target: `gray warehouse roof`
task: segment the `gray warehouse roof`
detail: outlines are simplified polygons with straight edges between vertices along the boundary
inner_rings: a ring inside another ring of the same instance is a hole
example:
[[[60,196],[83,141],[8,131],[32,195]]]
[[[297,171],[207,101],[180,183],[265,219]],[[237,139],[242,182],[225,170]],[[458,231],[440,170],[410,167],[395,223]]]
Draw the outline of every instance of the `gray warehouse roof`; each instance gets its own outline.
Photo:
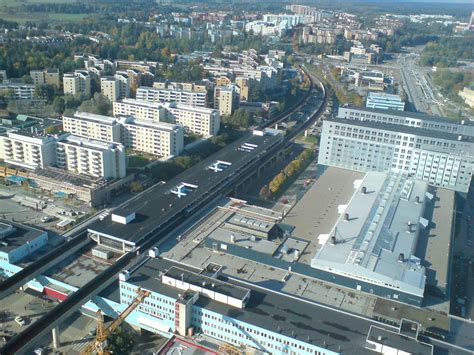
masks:
[[[323,245],[318,251],[311,262],[311,266],[322,269],[329,269],[380,282],[390,285],[397,281],[408,287],[407,292],[423,295],[426,277],[424,268],[420,265],[420,261],[414,254],[421,224],[425,223],[421,218],[424,212],[424,203],[427,199],[426,194],[428,186],[425,182],[417,181],[402,174],[393,172],[389,174],[376,172],[371,172],[366,174],[360,186],[353,196],[344,213],[340,218],[329,235],[321,237],[320,241]]]
[[[42,235],[48,233],[44,231],[36,228],[13,222],[1,219],[0,220],[0,244],[0,251],[8,253],[13,250],[37,238]]]

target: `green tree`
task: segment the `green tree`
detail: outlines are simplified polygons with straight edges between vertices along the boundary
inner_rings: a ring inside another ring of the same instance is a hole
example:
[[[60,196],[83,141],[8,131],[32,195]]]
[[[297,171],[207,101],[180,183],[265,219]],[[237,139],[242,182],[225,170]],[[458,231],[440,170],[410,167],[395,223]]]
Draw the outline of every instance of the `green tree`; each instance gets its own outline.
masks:
[[[60,114],[64,113],[66,107],[65,102],[65,100],[61,97],[55,97],[53,103],[52,102],[53,109],[56,113]]]
[[[134,193],[137,193],[143,191],[143,186],[140,182],[136,181],[133,181],[130,185],[130,191]]]
[[[134,334],[124,331],[121,327],[107,337],[107,348],[111,353],[116,354],[130,354],[135,344],[135,338]]]
[[[99,114],[103,115],[107,115],[111,114],[112,108],[112,104],[109,99],[100,93],[96,93],[92,99],[82,102],[78,109],[80,111]]]
[[[54,100],[57,93],[57,90],[55,85],[45,84],[41,85],[38,85],[35,89],[35,93],[34,93],[37,98],[41,98],[46,99],[49,103],[53,101]]]
[[[259,195],[261,199],[266,200],[270,197],[271,193],[271,192],[268,186],[266,185],[260,189]]]

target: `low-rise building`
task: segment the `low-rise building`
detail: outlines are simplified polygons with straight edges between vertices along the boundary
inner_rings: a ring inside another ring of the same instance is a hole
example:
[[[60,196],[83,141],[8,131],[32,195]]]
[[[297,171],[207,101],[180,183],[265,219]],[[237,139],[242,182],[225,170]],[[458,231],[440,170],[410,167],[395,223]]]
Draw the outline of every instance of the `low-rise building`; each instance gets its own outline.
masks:
[[[12,82],[8,83],[4,82],[3,84],[0,84],[0,95],[8,97],[14,100],[33,100],[35,96],[35,92],[36,86],[33,84],[28,84]]]
[[[374,109],[388,109],[395,110],[404,111],[405,107],[405,103],[399,95],[390,94],[377,92],[369,92],[367,98],[366,103],[366,107]]]
[[[48,232],[29,226],[1,219],[0,220],[0,261],[12,264],[17,263],[40,248],[46,245],[48,241]]]
[[[474,87],[464,87],[462,91],[459,92],[459,96],[461,96],[464,100],[464,101],[469,107],[474,108]]]

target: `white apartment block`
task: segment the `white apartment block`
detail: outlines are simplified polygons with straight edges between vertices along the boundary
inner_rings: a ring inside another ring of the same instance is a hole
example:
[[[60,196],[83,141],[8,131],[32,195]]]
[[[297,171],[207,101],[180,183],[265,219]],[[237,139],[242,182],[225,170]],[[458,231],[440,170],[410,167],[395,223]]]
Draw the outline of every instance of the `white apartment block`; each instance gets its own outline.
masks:
[[[103,77],[100,79],[101,87],[101,91],[102,95],[106,97],[112,102],[117,101],[120,97],[120,84],[118,80],[113,77]]]
[[[6,136],[0,136],[0,159],[1,159],[10,164],[33,170],[54,164],[55,160],[55,141],[54,137],[49,137],[35,136],[10,132],[8,132]]]
[[[7,96],[15,100],[33,100],[36,86],[32,84],[14,83],[5,83],[0,85],[0,94]]]
[[[33,81],[33,84],[37,86],[40,85],[45,85],[45,84],[57,86],[55,87],[59,88],[60,86],[60,76],[59,69],[55,68],[47,68],[49,69],[41,70],[32,70],[30,71],[30,75]]]
[[[122,178],[126,176],[126,160],[125,149],[122,144],[109,143],[71,135],[66,135],[57,140],[56,157],[56,163],[57,167],[67,170],[76,174],[80,174],[95,177],[102,177],[107,179]]]
[[[118,99],[122,99],[125,98],[130,97],[130,91],[131,83],[133,80],[133,78],[129,77],[127,71],[117,71],[114,76],[115,80],[117,80],[119,84],[119,92]]]
[[[163,105],[167,108],[169,117],[175,120],[176,123],[186,128],[186,130],[202,136],[206,137],[218,134],[220,129],[220,115],[217,110],[203,107],[196,107],[172,103]]]
[[[174,103],[156,103],[133,99],[125,99],[121,101],[114,102],[113,109],[114,116],[126,115],[124,116],[132,116],[140,120],[148,120],[157,122],[167,120],[172,121],[179,125],[183,126],[187,130],[196,134],[204,136],[209,136],[218,134],[220,127],[220,116],[217,110],[199,107],[195,107],[186,105],[181,105]]]
[[[162,157],[166,157],[179,155],[184,150],[184,131],[183,127],[173,124],[134,119],[134,117],[120,117],[119,120],[122,126],[122,141],[125,146],[137,151],[143,152]]]
[[[91,78],[89,72],[84,69],[82,70],[77,70],[73,73],[65,73],[63,76],[63,86],[65,95],[75,95],[80,94],[86,97],[91,97]]]
[[[218,110],[221,116],[228,116],[232,115],[235,110],[239,107],[240,101],[240,88],[236,85],[229,85],[227,86],[216,86],[214,90],[214,108]]]
[[[113,116],[132,116],[140,120],[147,120],[159,122],[159,121],[163,121],[167,118],[167,113],[165,108],[162,104],[158,103],[149,102],[133,99],[124,99],[124,100],[113,102]]]
[[[113,143],[117,143],[121,142],[121,129],[120,125],[115,118],[96,114],[80,112],[76,112],[73,116],[63,116],[63,130],[78,136]]]
[[[151,102],[175,102],[179,104],[192,105],[190,106],[206,107],[207,103],[207,92],[197,91],[190,91],[178,89],[160,89],[149,87],[142,86],[138,88],[136,95],[136,99]]]

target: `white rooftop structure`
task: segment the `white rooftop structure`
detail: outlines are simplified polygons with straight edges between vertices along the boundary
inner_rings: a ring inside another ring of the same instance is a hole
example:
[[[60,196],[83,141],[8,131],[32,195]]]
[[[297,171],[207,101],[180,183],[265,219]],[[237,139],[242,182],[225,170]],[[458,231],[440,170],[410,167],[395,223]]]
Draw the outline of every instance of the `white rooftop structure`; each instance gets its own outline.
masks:
[[[420,228],[425,228],[430,222],[422,217],[426,201],[431,200],[434,196],[428,192],[428,185],[424,182],[409,178],[406,174],[394,172],[387,173],[368,172],[360,183],[352,198],[329,235],[318,236],[321,246],[311,261],[311,266],[316,268],[378,286],[395,290],[422,298],[426,281],[425,270],[420,264],[420,259],[414,255]]]

